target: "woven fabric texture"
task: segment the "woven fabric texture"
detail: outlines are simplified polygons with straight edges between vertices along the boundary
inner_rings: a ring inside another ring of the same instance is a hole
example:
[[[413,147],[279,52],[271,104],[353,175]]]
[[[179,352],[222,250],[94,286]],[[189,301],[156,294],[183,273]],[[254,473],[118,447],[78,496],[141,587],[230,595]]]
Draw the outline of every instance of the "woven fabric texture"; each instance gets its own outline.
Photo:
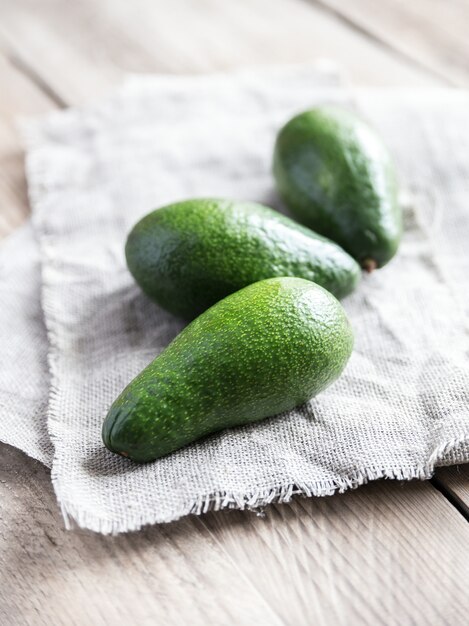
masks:
[[[274,500],[288,501],[294,493],[325,496],[379,478],[428,478],[436,465],[469,461],[469,383],[467,313],[469,215],[466,206],[469,195],[469,95],[434,94],[358,92],[353,99],[328,75],[307,67],[280,71],[266,71],[204,77],[135,77],[115,96],[96,107],[57,113],[28,126],[28,177],[34,224],[41,250],[43,309],[47,328],[51,376],[47,425],[54,448],[52,478],[66,521],[103,533],[133,530],[150,523],[167,522],[184,515],[224,507],[260,507]],[[126,270],[123,249],[127,232],[137,219],[155,207],[186,197],[219,196],[260,201],[282,210],[274,189],[270,169],[275,131],[294,113],[322,101],[356,107],[377,128],[395,156],[404,191],[405,235],[398,256],[386,267],[364,278],[357,292],[343,302],[357,337],[354,353],[343,376],[325,392],[298,409],[251,426],[224,431],[151,464],[138,465],[108,452],[102,445],[100,431],[107,409],[119,392],[182,329],[182,323],[141,294]],[[36,273],[27,296],[37,305],[37,261],[31,260]],[[38,372],[45,377],[43,352],[47,342],[43,332]],[[43,377],[37,405],[44,407],[46,384]],[[35,329],[42,322],[39,315],[34,318]],[[13,443],[22,447],[20,436]]]
[[[49,381],[49,373],[47,363],[48,343],[40,301],[40,263],[39,250],[31,224],[30,222],[1,243],[0,250],[0,297],[2,304],[0,308],[0,342],[2,355],[0,362],[0,441],[19,448],[29,455],[50,467],[52,463],[53,450],[47,428],[47,416]]]

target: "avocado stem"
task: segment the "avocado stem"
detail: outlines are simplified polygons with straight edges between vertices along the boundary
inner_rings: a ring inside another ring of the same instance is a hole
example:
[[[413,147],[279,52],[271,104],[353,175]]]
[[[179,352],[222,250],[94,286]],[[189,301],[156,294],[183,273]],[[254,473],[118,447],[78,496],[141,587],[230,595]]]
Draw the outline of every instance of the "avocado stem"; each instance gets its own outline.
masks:
[[[377,263],[374,259],[370,258],[367,258],[362,261],[362,267],[367,273],[371,273],[373,271],[378,267]]]

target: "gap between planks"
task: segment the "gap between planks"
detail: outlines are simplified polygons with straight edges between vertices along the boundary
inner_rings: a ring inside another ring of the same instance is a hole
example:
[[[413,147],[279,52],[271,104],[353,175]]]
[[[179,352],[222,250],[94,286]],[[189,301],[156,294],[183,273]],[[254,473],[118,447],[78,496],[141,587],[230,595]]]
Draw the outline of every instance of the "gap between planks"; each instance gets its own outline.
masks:
[[[395,55],[403,61],[426,73],[443,85],[450,86],[458,86],[458,82],[452,79],[445,73],[440,71],[426,62],[420,60],[414,56],[411,52],[403,50],[391,40],[384,39],[370,28],[366,26],[343,10],[343,4],[337,5],[333,2],[326,0],[304,0],[306,3],[311,4],[334,16],[338,20],[375,44],[389,52]]]
[[[441,83],[452,86],[467,86],[469,82],[469,44],[467,36],[467,23],[469,19],[469,3],[456,0],[415,0],[411,2],[399,2],[395,0],[381,0],[378,6],[374,0],[352,0],[345,3],[340,0],[305,0],[321,7],[359,32],[384,46],[399,56],[437,78]]]
[[[0,83],[3,87],[0,109],[0,239],[21,225],[26,219],[29,214],[29,208],[24,167],[24,153],[19,131],[17,127],[18,116],[29,116],[46,113],[57,108],[50,98],[31,81],[30,77],[19,71],[12,63],[10,59],[0,52]]]
[[[343,63],[348,73],[358,82],[432,85],[424,73],[395,58],[322,11],[300,0],[254,0],[220,4],[217,0],[174,0],[170,7],[161,0],[136,0],[132,7],[124,0],[104,0],[98,4],[89,0],[82,0],[72,5],[64,0],[45,0],[38,12],[32,0],[1,1],[0,47],[5,50],[7,69],[0,67],[2,82],[6,96],[0,109],[0,132],[2,169],[0,173],[0,237],[20,225],[29,213],[20,139],[14,125],[14,116],[41,113],[50,109],[89,101],[108,93],[127,71],[201,72],[253,64],[298,62],[328,55]]]
[[[263,59],[272,46],[254,46],[258,33],[265,44],[270,41],[261,19],[265,6],[263,0],[255,0],[234,10],[208,0],[201,3],[177,0],[177,10],[186,10],[194,20],[193,30],[184,32],[188,41],[182,49],[165,37],[158,41],[159,30],[146,24],[159,11],[153,0],[137,0],[139,11],[132,10],[132,15],[149,17],[133,21],[120,0],[103,1],[98,9],[90,0],[81,0],[73,7],[74,29],[90,30],[95,42],[94,47],[100,49],[97,76],[90,84],[86,76],[87,72],[95,72],[87,36],[81,38],[66,30],[71,28],[66,19],[70,5],[63,0],[48,0],[39,12],[32,10],[29,0],[19,0],[4,7],[3,41],[0,46],[4,48],[11,66],[2,75],[9,93],[18,94],[0,120],[0,136],[2,140],[2,160],[5,165],[0,173],[0,199],[4,208],[0,223],[0,234],[5,234],[19,225],[29,212],[27,202],[19,138],[13,127],[14,113],[31,114],[74,103],[73,87],[70,98],[52,78],[62,79],[65,73],[70,74],[74,82],[83,85],[88,97],[93,85],[105,75],[107,88],[118,79],[112,61],[115,55],[125,65],[129,58],[151,71],[178,69],[161,60],[162,52],[170,59],[179,54],[179,69],[190,70],[192,61],[181,54],[181,50],[198,49],[198,58],[204,68],[213,65],[212,50],[222,53],[224,63],[242,64],[246,60],[239,56],[238,38],[255,52],[257,61]],[[317,54],[310,32],[325,30],[328,38],[335,34],[338,55],[343,44],[357,51],[357,59],[362,59],[359,40],[348,34],[351,29],[372,40],[373,44],[364,47],[363,51],[390,45],[358,20],[370,0],[355,0],[347,4],[346,10],[334,0],[290,1],[270,4],[269,31],[288,24],[295,32],[295,55]],[[63,57],[76,71],[66,73],[61,65],[50,67],[46,49],[44,66],[35,64],[36,57],[24,42],[31,44],[43,46],[50,39],[55,59]],[[201,44],[200,37],[206,27],[195,19],[200,11],[203,19],[210,16],[213,29],[226,36],[221,48],[217,38],[207,36]],[[383,57],[370,64],[372,76],[388,70],[389,62]],[[172,25],[179,14],[165,11],[165,20]],[[130,56],[119,56],[122,42],[130,48]],[[404,64],[416,63],[414,57],[404,53]],[[383,0],[383,6],[389,9],[389,0]],[[397,13],[407,8],[393,8]],[[341,20],[339,28],[333,24]],[[324,21],[324,12],[330,13]]]
[[[68,104],[59,94],[55,92],[51,85],[36,72],[34,68],[29,65],[26,61],[15,53],[7,54],[7,58],[15,68],[27,78],[47,97],[59,108],[66,108]]]
[[[343,64],[355,83],[423,85],[438,84],[434,78],[359,34],[322,9],[301,0],[242,0],[236,3],[222,2],[216,0],[175,0],[169,5],[162,0],[136,0],[131,6],[124,0],[103,0],[99,3],[84,0],[71,4],[63,0],[44,0],[39,11],[32,10],[33,0],[0,0],[2,19],[0,30],[13,53],[64,101],[75,104],[103,94],[121,78],[124,72],[206,72],[250,65],[293,63],[328,56]]]
[[[464,465],[439,468],[436,472],[434,477],[431,481],[434,487],[440,491],[447,499],[465,518],[469,523],[469,463]]]
[[[0,518],[0,622],[11,624],[147,624],[164,623],[170,626],[186,623],[198,626],[206,623],[272,626],[300,626],[314,623],[320,626],[397,626],[402,623],[464,626],[469,606],[464,586],[469,575],[469,526],[428,482],[380,481],[336,497],[296,499],[290,504],[266,506],[264,518],[246,511],[227,511],[187,517],[175,523],[150,527],[140,532],[107,538],[83,531],[64,531],[47,469],[10,446],[3,446],[0,460],[2,508]]]
[[[24,100],[26,93],[29,94],[37,90],[42,94],[35,94],[32,99],[27,101],[32,103],[31,107],[23,112],[30,114],[53,108],[52,103],[56,106],[65,106],[68,100],[60,93],[55,88],[48,80],[46,76],[41,74],[37,69],[15,51],[9,51],[10,56],[9,61],[16,71],[22,74],[22,78],[15,77],[14,83],[21,86],[18,90]],[[448,485],[449,478],[448,474],[443,473],[439,473],[438,477],[437,488],[442,490],[445,489],[449,492],[453,488]],[[15,193],[19,199],[18,206],[22,205],[24,214],[26,202],[24,192],[18,192],[19,188],[24,186],[24,181],[21,177],[21,182],[15,185]],[[287,506],[282,509],[281,517],[290,507]],[[48,541],[52,546],[55,539],[51,539],[52,535],[50,535]],[[297,511],[301,512],[302,505],[295,505]],[[7,128],[7,132],[9,139],[11,136],[11,128]],[[17,146],[14,146],[15,158],[17,160]],[[213,523],[211,533],[215,533]],[[9,144],[7,140],[6,145],[10,147],[13,143]],[[155,61],[155,70],[159,66]],[[456,501],[454,499],[450,502],[454,505]],[[6,198],[2,198],[4,206]],[[32,85],[25,85],[28,81]],[[7,126],[11,122],[7,120]],[[220,523],[224,518],[220,517]],[[4,121],[0,119],[0,124]],[[304,524],[301,520],[299,523]],[[14,169],[18,169],[16,165]]]

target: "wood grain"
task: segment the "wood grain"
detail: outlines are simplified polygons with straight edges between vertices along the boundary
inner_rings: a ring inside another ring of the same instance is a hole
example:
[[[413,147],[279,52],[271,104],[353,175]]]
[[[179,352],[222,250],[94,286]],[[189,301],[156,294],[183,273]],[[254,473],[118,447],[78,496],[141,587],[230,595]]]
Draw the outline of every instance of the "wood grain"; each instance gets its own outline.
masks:
[[[403,624],[466,625],[468,604],[466,588],[469,571],[469,525],[444,496],[429,483],[378,483],[335,498],[302,500],[269,507],[264,518],[245,512],[222,512],[151,528],[137,534],[106,538],[79,531],[65,532],[46,469],[9,446],[0,446],[0,623],[5,624],[192,624],[289,624],[348,625]],[[295,0],[174,0],[170,3],[159,0],[82,0],[72,3],[62,0],[0,0],[0,85],[0,236],[18,225],[28,212],[21,147],[14,117],[42,113],[62,104],[89,102],[108,92],[129,71],[203,72],[243,65],[300,62],[330,56],[343,65],[353,82],[372,85],[427,85],[439,83],[442,70],[453,82],[467,80],[465,67],[451,68],[449,49],[467,59],[469,44],[462,41],[464,7],[456,0],[446,9],[441,1],[431,0],[435,16],[418,17],[425,3],[384,2],[377,11],[371,0],[323,1],[374,34],[374,40],[319,5]],[[466,503],[469,473],[455,476],[450,468],[437,474]],[[456,40],[451,42],[455,16],[460,16]]]
[[[56,106],[89,102],[107,93],[128,72],[203,72],[243,65],[299,62],[330,56],[344,66],[349,77],[357,83],[428,85],[434,84],[435,79],[362,37],[322,11],[299,0],[241,0],[235,4],[216,0],[174,0],[169,4],[159,0],[136,0],[130,4],[125,0],[84,0],[74,3],[63,0],[42,0],[39,12],[35,0],[0,0],[0,77],[3,95],[0,104],[0,238],[22,223],[28,211],[21,144],[15,124],[15,117],[45,112]]]
[[[443,490],[466,518],[469,522],[469,464],[443,468],[441,468],[436,472],[435,482],[437,486]]]
[[[112,538],[80,532],[65,532],[51,485],[49,473],[43,466],[10,447],[3,446],[0,464],[0,490],[2,502],[0,522],[0,623],[47,625],[92,624],[96,626],[104,624],[233,624],[268,623],[276,626],[283,623],[256,588],[227,557],[225,551],[197,520],[187,518],[173,525],[152,527],[145,532]]]
[[[227,511],[149,528],[143,532],[115,537],[103,537],[80,531],[64,532],[47,470],[11,447],[3,446],[0,462],[0,624],[32,624],[192,624],[328,625],[397,625],[403,623],[438,626],[465,624],[469,603],[465,589],[469,572],[469,525],[429,483],[376,483],[344,495],[320,499],[299,499],[288,505],[269,506],[263,518],[249,512]]]
[[[53,103],[20,72],[16,69],[9,59],[0,54],[0,83],[2,87],[0,101],[0,238],[21,224],[29,213],[23,158],[23,151],[19,131],[17,127],[18,117],[28,115],[41,114],[54,108]]]
[[[308,0],[317,5],[327,7],[346,19],[348,23],[382,42],[391,50],[396,51],[400,56],[426,69],[443,82],[447,82],[454,85],[465,86],[469,85],[469,50],[467,29],[469,22],[469,3],[463,0],[414,0],[410,3],[399,0],[380,0],[378,9],[375,0],[354,0],[350,2],[343,2],[339,0]]]
[[[464,578],[469,571],[467,559],[469,548],[462,547],[452,532],[466,536],[469,526],[428,483],[399,484],[395,482],[369,484],[360,490],[329,498],[296,500],[291,507],[275,506],[267,510],[266,519],[247,518],[238,512],[231,514],[237,524],[214,515],[202,520],[216,537],[236,558],[238,564],[257,584],[258,589],[267,597],[286,623],[297,624],[447,624],[463,624],[467,618],[467,604],[457,599],[466,582],[447,578],[458,570]]]
[[[65,0],[42,0],[40,12],[34,0],[0,0],[1,21],[0,34],[9,49],[48,84],[65,102],[78,103],[92,100],[105,93],[127,72],[204,72],[244,65],[302,62],[320,57],[330,57],[343,64],[354,83],[425,85],[434,84],[436,80],[424,71],[413,67],[390,52],[357,34],[320,9],[299,0],[239,0],[235,3],[216,0],[173,0],[169,3],[162,0],[134,0],[131,4],[125,0],[82,0],[72,3]]]

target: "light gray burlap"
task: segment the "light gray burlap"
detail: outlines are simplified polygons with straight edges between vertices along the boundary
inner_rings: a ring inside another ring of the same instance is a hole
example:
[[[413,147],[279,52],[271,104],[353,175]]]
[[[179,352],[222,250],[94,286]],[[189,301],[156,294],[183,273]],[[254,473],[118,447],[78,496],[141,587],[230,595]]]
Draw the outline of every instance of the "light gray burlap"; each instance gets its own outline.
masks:
[[[355,352],[342,378],[308,405],[253,426],[226,431],[143,467],[109,453],[101,444],[100,428],[108,407],[127,382],[175,337],[183,324],[141,295],[125,268],[123,247],[127,231],[138,218],[156,205],[192,196],[214,195],[255,200],[279,207],[269,170],[275,130],[293,113],[321,101],[346,103],[350,99],[326,76],[307,68],[283,71],[194,78],[135,78],[115,97],[95,108],[57,113],[29,128],[28,180],[43,266],[43,303],[50,344],[51,384],[48,427],[55,449],[52,478],[66,520],[102,532],[120,532],[221,506],[258,507],[274,500],[286,501],[295,493],[324,496],[381,477],[410,479],[429,477],[435,465],[469,461],[469,383],[467,319],[469,212],[469,96],[443,94],[438,97],[365,93],[358,96],[358,106],[382,134],[395,156],[410,202],[406,203],[406,234],[398,257],[387,267],[364,278],[358,292],[344,302],[356,334]]]
[[[40,268],[39,251],[30,222],[0,244],[0,344],[1,348],[0,369],[0,440],[23,450],[29,455],[51,467],[53,450],[47,428],[47,415],[49,380],[47,361],[48,344],[40,301]]]

